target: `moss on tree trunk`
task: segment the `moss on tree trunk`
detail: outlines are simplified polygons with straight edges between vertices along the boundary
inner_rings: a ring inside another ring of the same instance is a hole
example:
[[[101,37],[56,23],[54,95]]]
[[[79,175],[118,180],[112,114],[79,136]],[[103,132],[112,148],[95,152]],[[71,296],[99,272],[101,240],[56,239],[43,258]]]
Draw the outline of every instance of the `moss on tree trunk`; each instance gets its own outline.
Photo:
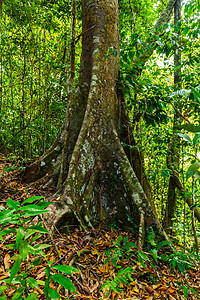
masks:
[[[24,172],[24,179],[28,181],[38,178],[49,171],[55,183],[59,183],[59,192],[60,196],[59,209],[54,214],[55,222],[65,221],[71,222],[65,218],[70,217],[70,212],[74,213],[81,224],[97,224],[101,223],[110,224],[114,222],[120,227],[128,227],[139,226],[141,213],[144,217],[146,228],[153,228],[158,235],[160,239],[167,239],[154,210],[133,170],[139,170],[139,157],[131,163],[131,155],[124,151],[120,138],[124,137],[122,126],[124,116],[121,107],[121,98],[117,93],[116,83],[119,73],[119,44],[118,21],[118,0],[82,0],[82,54],[79,78],[74,96],[70,101],[65,123],[60,135],[50,150]]]

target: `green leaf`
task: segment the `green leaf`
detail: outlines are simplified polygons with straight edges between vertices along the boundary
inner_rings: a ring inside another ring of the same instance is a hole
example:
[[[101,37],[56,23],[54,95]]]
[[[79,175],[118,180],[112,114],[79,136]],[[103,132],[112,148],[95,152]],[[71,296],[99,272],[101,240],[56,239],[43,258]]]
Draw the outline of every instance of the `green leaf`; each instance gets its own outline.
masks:
[[[10,278],[10,283],[12,283],[12,281],[20,269],[20,264],[21,266],[22,259],[19,257],[15,262],[12,267],[11,269]]]
[[[192,124],[185,124],[181,125],[176,125],[175,128],[176,130],[180,130],[183,129],[189,132],[194,132],[192,133],[199,132],[200,132],[200,126],[196,126]]]
[[[13,200],[9,198],[7,201],[7,206],[11,208],[11,209],[18,210],[18,206],[17,205]]]
[[[187,181],[190,177],[194,176],[197,171],[200,167],[200,163],[198,162],[194,162],[188,169],[186,173],[186,177]]]
[[[29,242],[31,244],[38,239],[41,238],[42,234],[37,234],[39,235],[35,235],[34,238],[33,236]]]
[[[157,264],[158,260],[158,250],[156,249],[151,249],[150,252],[153,258],[156,262]]]
[[[28,295],[27,300],[33,300],[37,299],[37,294],[35,293],[31,293],[33,294]]]
[[[5,296],[0,296],[0,300],[7,300],[7,296],[3,295]]]
[[[192,288],[190,286],[190,290],[197,296],[198,296],[197,292]]]
[[[17,248],[23,239],[25,232],[24,228],[23,227],[19,227],[17,230],[16,238],[16,242]]]
[[[60,296],[54,289],[48,288],[48,292],[49,294],[51,299],[60,299],[61,297]]]
[[[31,227],[27,228],[27,232],[29,230],[35,230],[35,232],[49,234],[49,231],[45,228],[41,226],[29,226]]]
[[[181,262],[179,263],[177,263],[177,265],[182,274],[186,275],[185,274],[185,265]]]
[[[32,265],[37,266],[40,264],[41,258],[39,258],[35,259],[32,263]]]
[[[59,271],[66,274],[71,275],[73,271],[74,272],[78,272],[80,271],[75,268],[71,266],[63,265],[55,265],[57,266],[53,266],[52,268],[57,270],[58,271]]]
[[[39,210],[31,211],[31,210],[26,212],[22,215],[25,216],[34,216],[46,213],[50,210]]]
[[[138,253],[139,257],[140,257],[145,261],[149,261],[149,259],[147,255],[143,252],[142,251],[138,251]]]
[[[197,99],[200,99],[200,93],[194,88],[192,88],[193,94]]]
[[[29,198],[22,202],[22,206],[23,205],[26,203],[31,203],[35,201],[37,201],[45,198],[42,196],[35,196],[30,198]]]
[[[126,242],[128,243],[125,243],[124,247],[127,251],[128,250],[131,248],[137,248],[137,245],[135,243],[131,242]]]
[[[10,286],[5,285],[4,286],[0,286],[0,296],[2,294],[4,290],[5,290]]]
[[[195,146],[199,144],[200,140],[200,132],[196,133],[195,134],[195,135],[193,139],[193,145]]]
[[[25,287],[21,286],[14,294],[12,298],[12,300],[19,300],[21,295],[22,295],[25,289]]]
[[[193,143],[189,136],[186,134],[181,133],[177,133],[178,136],[186,140],[191,144],[193,144]]]
[[[37,280],[32,277],[27,277],[26,279],[30,287],[34,289],[34,288],[38,289],[38,284]]]
[[[3,171],[8,172],[13,171],[13,169],[9,167],[5,167],[4,166]]]
[[[3,236],[7,235],[8,234],[16,232],[16,229],[14,228],[10,228],[8,229],[7,229],[0,231],[0,240],[4,241]]]
[[[19,250],[22,260],[25,260],[30,250],[29,247],[29,243],[26,241],[22,241],[19,246]]]
[[[14,214],[15,210],[3,210],[5,211],[1,211],[0,216],[0,224],[9,223],[13,223],[14,221],[19,219],[20,218],[20,214]]]
[[[123,239],[122,236],[118,236],[118,239],[117,239],[120,243]]]
[[[76,293],[76,289],[71,281],[63,275],[61,274],[53,274],[55,275],[51,275],[50,278],[61,285],[68,290]]]
[[[183,288],[184,292],[184,296],[186,300],[188,297],[188,287],[186,286],[182,286],[178,289],[182,290]]]
[[[51,247],[51,245],[47,244],[42,244],[32,247],[36,250],[41,250]]]
[[[187,98],[190,93],[191,93],[191,89],[188,90],[184,89],[180,89],[182,90],[178,90],[169,95],[170,99],[171,98],[179,96],[182,97]]]

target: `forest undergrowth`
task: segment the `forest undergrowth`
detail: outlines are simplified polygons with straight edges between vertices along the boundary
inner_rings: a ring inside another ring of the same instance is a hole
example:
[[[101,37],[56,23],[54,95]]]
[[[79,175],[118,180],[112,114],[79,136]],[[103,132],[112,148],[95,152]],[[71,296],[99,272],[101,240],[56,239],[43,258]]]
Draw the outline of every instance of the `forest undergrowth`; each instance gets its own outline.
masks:
[[[157,299],[200,299],[200,261],[189,253],[185,253],[178,245],[174,245],[173,253],[166,255],[162,250],[161,245],[157,244],[155,235],[151,232],[148,237],[149,251],[137,248],[138,240],[138,235],[132,230],[125,232],[115,228],[97,228],[83,232],[78,225],[69,226],[69,233],[55,232],[54,235],[43,233],[37,238],[37,243],[46,245],[45,255],[41,255],[41,260],[36,264],[39,254],[27,252],[15,274],[13,274],[13,265],[17,262],[16,258],[20,251],[20,247],[15,249],[6,246],[14,243],[18,238],[12,233],[2,235],[0,230],[0,299],[57,299],[53,291],[57,292],[61,299],[144,299],[152,300]],[[29,198],[36,199],[50,199],[54,193],[53,189],[48,188],[44,189],[45,178],[32,184],[26,185],[21,182],[19,175],[23,167],[21,161],[7,159],[1,155],[0,160],[0,212],[8,209],[9,199],[11,204],[16,202],[20,205]],[[9,284],[10,276],[15,277],[20,276],[24,278],[24,282],[28,282],[26,294],[16,294],[20,288],[20,283],[16,280],[13,285]],[[69,288],[56,276],[63,268],[57,266],[70,266],[74,272],[67,273]],[[19,225],[11,222],[5,226],[6,230],[19,229]],[[46,297],[45,292],[47,281],[53,296]],[[31,219],[31,225],[36,226],[41,216]],[[48,280],[52,274],[56,280]],[[68,279],[72,282],[76,292],[72,288]],[[33,246],[36,242],[36,238],[34,238]]]

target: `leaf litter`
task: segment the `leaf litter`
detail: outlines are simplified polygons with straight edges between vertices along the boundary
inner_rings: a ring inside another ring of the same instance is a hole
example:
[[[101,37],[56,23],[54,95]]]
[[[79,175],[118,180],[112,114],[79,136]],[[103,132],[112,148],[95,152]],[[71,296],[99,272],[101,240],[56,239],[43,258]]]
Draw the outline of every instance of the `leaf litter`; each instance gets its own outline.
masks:
[[[187,288],[187,299],[191,300],[200,299],[200,265],[185,271],[185,274],[181,273],[176,267],[173,272],[169,265],[160,260],[152,265],[148,260],[142,264],[138,262],[137,251],[136,247],[131,258],[122,257],[119,262],[120,268],[114,264],[111,260],[105,264],[106,257],[105,252],[113,248],[113,243],[120,237],[125,238],[129,241],[137,244],[137,236],[132,232],[124,232],[115,230],[110,228],[102,229],[100,228],[91,230],[86,233],[81,231],[78,226],[71,226],[69,234],[57,233],[53,236],[53,240],[44,234],[41,238],[43,243],[52,245],[46,252],[47,260],[53,262],[53,265],[61,264],[72,266],[79,270],[79,273],[73,273],[70,278],[77,290],[78,295],[59,287],[55,282],[51,284],[51,288],[56,289],[62,299],[126,299],[138,300],[143,299],[151,300],[158,299],[180,300],[185,299],[183,286]],[[22,202],[26,199],[32,196],[39,196],[50,197],[54,191],[49,188],[44,190],[42,187],[47,179],[44,178],[33,184],[26,185],[21,183],[16,172],[6,172],[4,167],[9,167],[9,161],[4,157],[0,157],[0,206],[5,206],[8,198]],[[11,234],[6,237],[6,241],[0,241],[0,287],[4,285],[3,280],[10,277],[10,270],[14,262],[11,258],[15,255],[15,250],[6,248],[4,243],[9,244],[13,242],[13,237]],[[45,268],[48,266],[46,262],[41,261],[39,265],[34,267],[31,274],[34,279],[38,280],[39,288],[36,290],[30,288],[30,293],[37,292],[37,299],[45,299],[43,283],[46,277]],[[121,292],[111,290],[106,297],[107,290],[101,286],[107,281],[115,281],[119,271],[132,266],[131,279],[133,280],[125,281],[118,280],[118,287]],[[35,258],[30,254],[20,267],[26,271]],[[11,288],[5,293],[8,299],[12,299],[15,290]],[[196,295],[191,291],[191,287],[196,293]],[[9,225],[10,228],[16,225]],[[56,274],[55,268],[53,273]]]

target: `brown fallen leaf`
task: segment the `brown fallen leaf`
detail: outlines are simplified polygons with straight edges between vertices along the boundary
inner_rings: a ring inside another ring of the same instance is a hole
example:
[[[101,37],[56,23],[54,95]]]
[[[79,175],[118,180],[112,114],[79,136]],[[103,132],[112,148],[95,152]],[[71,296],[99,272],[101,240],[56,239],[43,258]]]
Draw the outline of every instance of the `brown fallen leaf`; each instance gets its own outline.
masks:
[[[9,262],[10,258],[10,256],[7,252],[6,255],[4,257],[4,263],[5,269],[10,269],[11,263]]]
[[[146,288],[147,292],[152,293],[154,292],[154,289],[153,288],[149,286],[145,286],[145,290]]]

